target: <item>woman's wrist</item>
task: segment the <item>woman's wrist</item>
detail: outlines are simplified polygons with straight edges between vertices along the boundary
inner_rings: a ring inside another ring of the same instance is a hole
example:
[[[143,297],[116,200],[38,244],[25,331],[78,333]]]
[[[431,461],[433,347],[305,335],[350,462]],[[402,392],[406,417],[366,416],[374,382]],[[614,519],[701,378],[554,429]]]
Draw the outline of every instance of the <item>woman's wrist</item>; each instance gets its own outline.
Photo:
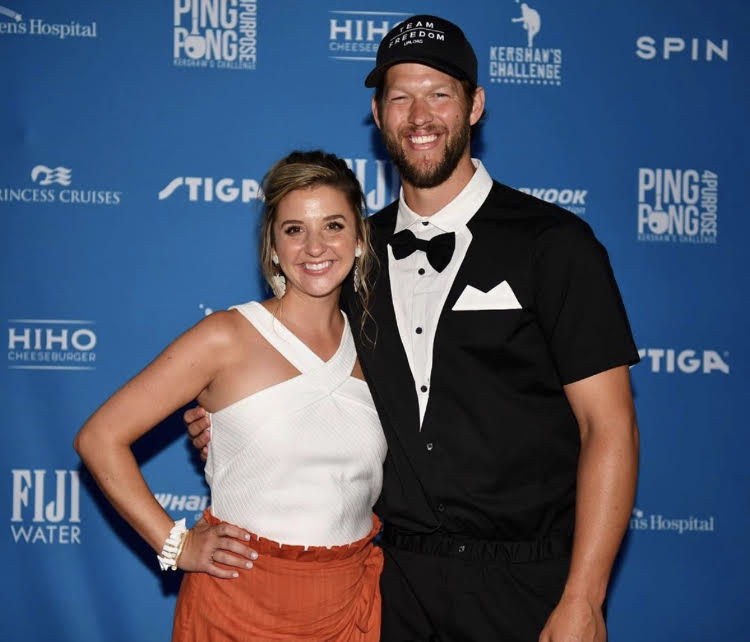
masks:
[[[177,561],[183,549],[188,530],[187,530],[184,517],[174,523],[160,553],[157,557],[162,571],[177,569]]]

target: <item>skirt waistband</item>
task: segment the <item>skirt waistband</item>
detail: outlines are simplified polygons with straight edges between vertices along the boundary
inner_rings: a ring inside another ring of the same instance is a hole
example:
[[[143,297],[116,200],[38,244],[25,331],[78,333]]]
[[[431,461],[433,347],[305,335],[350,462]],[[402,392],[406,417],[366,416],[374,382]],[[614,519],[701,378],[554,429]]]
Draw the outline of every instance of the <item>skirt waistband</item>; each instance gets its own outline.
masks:
[[[551,536],[537,540],[523,541],[508,541],[476,539],[454,534],[438,533],[416,533],[405,531],[386,523],[383,527],[381,542],[387,547],[413,552],[446,557],[485,560],[505,560],[516,563],[543,561],[568,557],[572,549],[572,537],[558,536]]]
[[[238,540],[255,550],[260,555],[266,555],[277,558],[305,562],[330,562],[352,558],[368,551],[373,539],[381,529],[381,523],[378,517],[373,514],[373,525],[369,534],[363,538],[349,544],[329,547],[321,546],[310,546],[283,544],[252,533],[250,541]],[[211,514],[209,507],[203,512],[203,517],[209,524],[216,525],[224,522]]]

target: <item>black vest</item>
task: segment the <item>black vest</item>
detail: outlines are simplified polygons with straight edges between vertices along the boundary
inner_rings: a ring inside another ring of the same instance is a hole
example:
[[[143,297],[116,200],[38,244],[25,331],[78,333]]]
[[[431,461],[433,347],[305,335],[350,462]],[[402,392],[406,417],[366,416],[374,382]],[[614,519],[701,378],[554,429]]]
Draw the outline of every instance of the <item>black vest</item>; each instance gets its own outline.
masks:
[[[486,539],[531,540],[554,534],[570,535],[573,528],[577,460],[580,445],[578,426],[563,391],[558,354],[551,349],[556,320],[538,306],[539,268],[537,238],[562,222],[575,227],[589,227],[570,213],[496,183],[484,203],[468,224],[473,238],[441,311],[435,336],[429,398],[421,431],[415,384],[400,339],[391,298],[387,243],[394,230],[398,206],[395,202],[371,218],[374,248],[381,264],[369,308],[374,319],[366,319],[362,335],[358,331],[361,312],[349,305],[360,360],[380,416],[389,449],[384,470],[384,486],[376,511],[385,521],[409,531],[458,533]],[[504,280],[508,282],[523,309],[455,311],[451,309],[468,284],[486,293]],[[632,359],[635,348],[631,340],[624,352]]]

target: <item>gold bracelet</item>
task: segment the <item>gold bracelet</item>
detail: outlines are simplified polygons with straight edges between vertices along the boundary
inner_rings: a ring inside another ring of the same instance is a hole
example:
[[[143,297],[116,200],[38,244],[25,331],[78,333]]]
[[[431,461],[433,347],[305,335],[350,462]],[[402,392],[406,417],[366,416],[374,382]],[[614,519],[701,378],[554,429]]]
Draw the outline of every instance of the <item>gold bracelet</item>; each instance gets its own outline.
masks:
[[[177,570],[177,564],[184,547],[189,531],[182,532],[181,537],[174,559],[173,570]]]

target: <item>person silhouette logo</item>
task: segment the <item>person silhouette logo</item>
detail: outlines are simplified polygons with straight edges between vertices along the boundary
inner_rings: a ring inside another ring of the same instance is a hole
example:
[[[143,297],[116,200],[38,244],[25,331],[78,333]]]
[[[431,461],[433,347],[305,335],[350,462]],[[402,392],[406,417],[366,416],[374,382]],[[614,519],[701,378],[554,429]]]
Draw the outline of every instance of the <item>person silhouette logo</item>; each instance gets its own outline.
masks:
[[[529,6],[525,3],[521,3],[521,17],[512,19],[513,22],[521,22],[524,28],[527,32],[527,47],[530,48],[533,46],[533,40],[536,34],[539,33],[541,25],[541,20],[539,12]]]

